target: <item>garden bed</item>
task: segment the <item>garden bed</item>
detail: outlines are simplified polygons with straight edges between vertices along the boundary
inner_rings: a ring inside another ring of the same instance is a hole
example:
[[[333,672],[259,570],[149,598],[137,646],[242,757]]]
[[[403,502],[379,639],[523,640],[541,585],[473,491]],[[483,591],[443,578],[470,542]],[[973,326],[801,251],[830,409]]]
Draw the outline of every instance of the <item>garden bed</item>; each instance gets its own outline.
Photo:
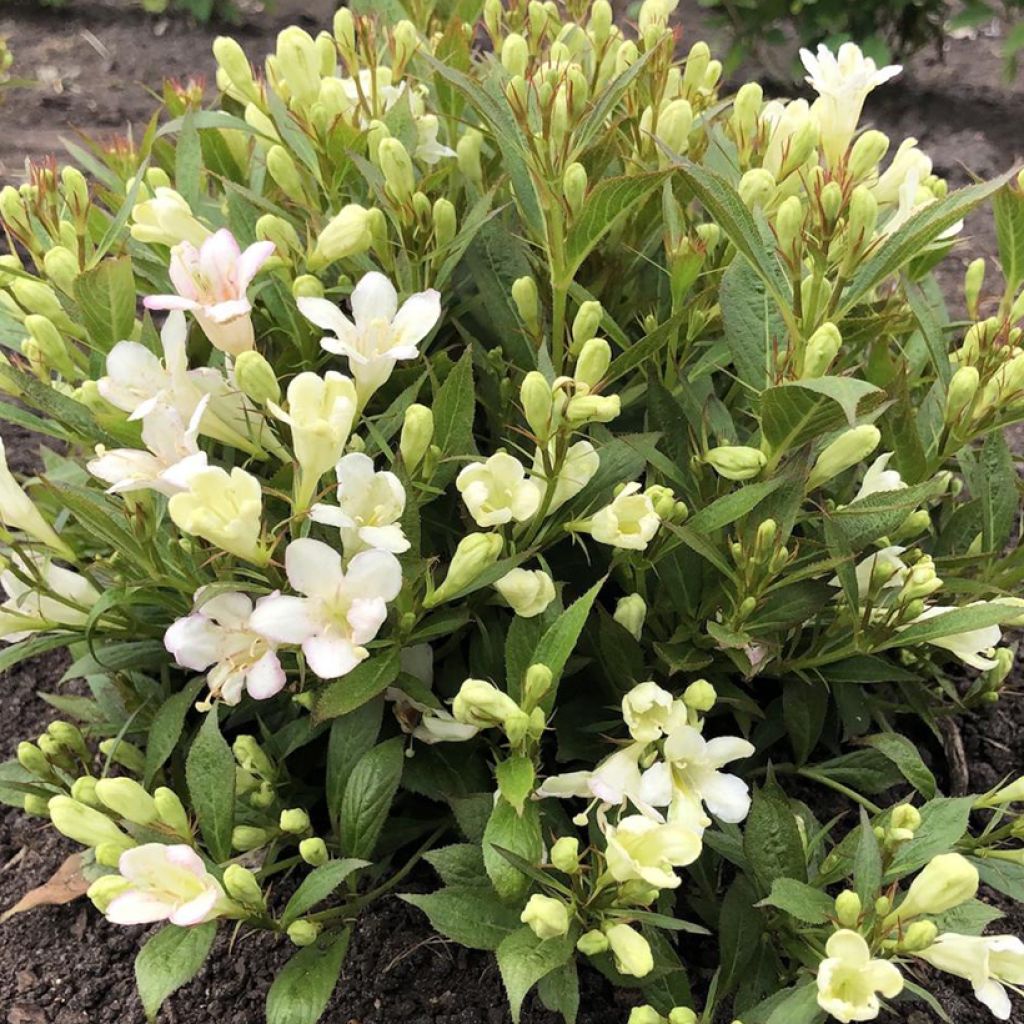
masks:
[[[46,81],[36,90],[13,93],[1,111],[0,183],[18,179],[22,159],[52,152],[73,129],[106,138],[144,121],[153,104],[141,85],[157,90],[163,76],[213,75],[209,46],[217,31],[121,11],[111,3],[48,12],[11,3],[0,18],[0,35],[8,35],[20,75],[33,67]],[[432,933],[419,911],[389,898],[360,920],[342,978],[324,1019],[331,1024],[501,1024],[509,1019],[506,1001],[492,956],[462,949]],[[132,977],[132,959],[144,930],[107,925],[85,900],[66,906],[19,915],[0,928],[0,1010],[8,1024],[102,1024],[143,1020]],[[951,41],[942,61],[928,53],[916,59],[901,83],[870,98],[868,118],[893,137],[915,135],[952,187],[997,174],[1013,164],[1021,148],[1018,113],[1024,86],[1004,83],[997,42],[984,37]],[[273,973],[293,950],[285,939],[241,935],[232,948],[224,928],[212,956],[194,983],[168,1000],[163,1013],[172,1024],[239,1024],[259,1019]],[[977,792],[1020,770],[1024,762],[1024,705],[1019,668],[998,706],[961,724],[971,786]],[[6,809],[0,819],[0,909],[11,905],[22,892],[44,881],[74,846],[22,813]],[[49,718],[48,707],[34,695],[54,688],[65,664],[53,654],[2,677],[0,758],[8,758],[19,740],[40,730]],[[959,295],[963,268],[971,258],[996,252],[991,215],[986,208],[969,220],[966,233],[939,273],[947,293]],[[583,977],[581,1024],[618,1024],[626,1019],[631,998],[588,970]],[[930,986],[957,1024],[991,1019],[962,987],[935,980]],[[296,12],[281,3],[273,16],[237,34],[251,57],[258,58],[269,48],[279,25],[295,21]],[[38,439],[3,426],[12,469],[31,468]],[[687,41],[701,37],[698,5],[682,4]],[[523,1019],[531,1024],[553,1024],[558,1018],[530,998]],[[925,1009],[913,1010],[881,1019],[926,1024],[937,1019]],[[1004,931],[1024,934],[1024,912],[1015,905]],[[943,765],[932,764],[942,784]],[[425,868],[417,881],[430,884]]]

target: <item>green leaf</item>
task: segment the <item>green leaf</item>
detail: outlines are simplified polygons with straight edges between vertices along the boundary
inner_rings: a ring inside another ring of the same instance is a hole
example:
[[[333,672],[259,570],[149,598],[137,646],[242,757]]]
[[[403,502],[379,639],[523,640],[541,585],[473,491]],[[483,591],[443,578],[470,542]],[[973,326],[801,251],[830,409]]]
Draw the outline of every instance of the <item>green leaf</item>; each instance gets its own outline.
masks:
[[[1009,185],[997,191],[992,203],[995,221],[1000,264],[1006,284],[1007,294],[1015,294],[1024,280],[1024,194],[1014,187]]]
[[[187,714],[206,681],[203,675],[189,682],[185,688],[167,699],[159,708],[153,717],[147,736],[143,785],[149,789],[156,774],[175,750],[181,735]]]
[[[882,861],[879,843],[865,809],[861,807],[860,812],[861,823],[859,827],[853,862],[854,889],[865,906],[870,906],[879,894],[882,882]]]
[[[333,824],[337,822],[346,786],[353,770],[361,757],[375,745],[380,731],[383,713],[383,697],[366,703],[356,710],[332,721],[328,745],[326,777],[326,792],[329,813]]]
[[[785,482],[783,477],[779,476],[769,480],[748,484],[717,499],[697,512],[686,521],[690,529],[700,533],[709,533],[731,524],[753,510],[768,496]]]
[[[427,852],[423,857],[436,871],[446,886],[480,886],[485,875],[482,852],[478,845],[471,843],[458,843]]]
[[[862,742],[877,750],[894,763],[910,784],[927,799],[932,799],[936,793],[936,781],[934,776],[925,764],[915,744],[905,737],[896,733],[888,732],[864,737]]]
[[[530,989],[544,977],[570,960],[574,951],[574,939],[569,935],[543,940],[539,939],[528,926],[524,926],[506,937],[497,948],[496,955],[503,982],[508,996],[513,1021],[518,1024],[524,999]]]
[[[800,921],[812,924],[825,924],[834,913],[834,900],[821,890],[791,878],[780,878],[773,881],[770,895],[761,901],[757,906],[770,906],[780,909]]]
[[[351,713],[371,701],[394,683],[399,673],[399,647],[393,646],[382,652],[375,652],[347,675],[328,684],[319,694],[314,705],[313,719],[316,724]]]
[[[938,798],[929,802],[920,808],[922,823],[915,833],[913,841],[900,846],[885,877],[887,882],[899,879],[921,868],[936,855],[947,852],[963,837],[967,830],[970,812],[976,798],[972,796],[955,798]]]
[[[995,602],[982,603],[955,609],[907,627],[876,650],[915,645],[995,625],[1007,624],[1019,617],[1019,608]]]
[[[773,882],[782,877],[806,881],[806,864],[803,844],[793,811],[786,796],[776,784],[769,784],[755,790],[744,832],[744,850],[752,869],[752,873],[765,893],[770,892]]]
[[[784,1000],[776,1004],[771,1014],[765,1020],[765,1024],[816,1024],[826,1019],[827,1015],[819,1007],[817,1001],[818,990],[815,983],[801,985],[790,991]],[[756,1018],[748,1017],[752,1024],[757,1024]]]
[[[897,272],[917,256],[944,232],[997,192],[1015,175],[1016,171],[1012,170],[989,181],[968,186],[920,209],[859,267],[843,294],[842,302],[835,318],[837,322],[889,276]]]
[[[792,677],[783,683],[783,717],[797,764],[801,765],[807,761],[819,740],[829,706],[829,690],[817,681],[807,682]]]
[[[570,958],[567,962],[544,976],[538,984],[538,994],[543,1004],[549,1011],[561,1014],[566,1024],[576,1024],[580,1003],[580,987],[575,958]]]
[[[164,1000],[196,975],[208,956],[216,934],[217,922],[212,921],[190,927],[166,926],[146,941],[135,961],[136,982],[147,1020],[154,1021]]]
[[[976,936],[981,935],[989,925],[1006,916],[999,909],[977,899],[972,899],[932,918],[940,933],[947,932]]]
[[[281,916],[281,924],[284,929],[307,912],[313,907],[327,898],[356,870],[370,865],[368,861],[352,858],[333,860],[319,866],[307,875],[287,903]]]
[[[776,302],[768,293],[761,277],[748,260],[733,260],[723,276],[719,293],[725,340],[740,380],[758,393],[768,385],[773,352],[785,346],[787,331]]]
[[[131,338],[134,328],[136,291],[131,259],[128,255],[104,259],[94,268],[82,272],[75,280],[74,291],[84,325],[93,344],[102,352],[109,352],[117,342]]]
[[[489,887],[479,886],[452,886],[430,894],[400,894],[401,899],[423,911],[436,931],[467,948],[494,951],[508,935],[519,926],[519,910],[504,906]]]
[[[532,759],[525,756],[514,756],[496,765],[496,775],[500,794],[521,814],[524,803],[533,791],[535,783],[535,773]]]
[[[400,735],[374,747],[361,757],[355,766],[345,788],[340,817],[341,849],[346,856],[361,858],[371,857],[397,791],[404,763],[404,740]]]
[[[531,663],[542,663],[551,670],[553,679],[552,687],[544,697],[544,706],[552,706],[563,669],[578,641],[596,597],[606,581],[603,577],[563,612],[540,639]]]
[[[605,390],[612,383],[625,376],[633,370],[651,360],[665,347],[679,338],[681,330],[688,321],[691,311],[683,308],[642,338],[629,346],[623,353],[614,359],[604,377]]]
[[[719,918],[720,971],[718,991],[719,996],[725,996],[738,985],[748,965],[756,954],[764,929],[764,917],[755,907],[756,895],[750,881],[741,874],[733,882],[722,901]]]
[[[473,423],[476,400],[472,364],[472,350],[467,348],[450,372],[438,391],[433,408],[435,425],[434,442],[441,451],[442,460],[434,474],[432,484],[438,487],[444,487],[458,472],[459,464],[455,457],[473,454],[475,450],[473,439]]]
[[[916,282],[904,278],[904,287],[906,296],[942,388],[944,394],[952,375],[947,342],[940,319],[934,304],[930,302],[925,290]]]
[[[183,116],[181,127],[175,147],[175,188],[193,209],[197,206],[200,196],[202,165],[202,152],[198,130],[195,123],[195,111],[188,109]]]
[[[823,377],[809,380],[787,382],[764,391],[761,398],[762,428],[765,439],[775,453],[785,452],[818,438],[844,425],[855,426],[858,417],[876,407],[885,396],[881,390],[868,382],[850,377]]]
[[[987,859],[971,857],[971,861],[978,870],[982,882],[1013,900],[1017,902],[1024,902],[1024,865],[1003,860]]]
[[[231,839],[234,823],[235,781],[235,761],[230,748],[220,733],[216,708],[207,713],[187,756],[185,771],[188,790],[204,839],[215,861],[225,861],[231,855]]]
[[[930,480],[898,490],[877,492],[832,511],[826,520],[837,532],[839,537],[849,552],[860,551],[874,541],[895,531],[912,512],[938,493],[942,486],[941,481]]]
[[[326,1008],[339,978],[350,938],[350,931],[346,929],[340,932],[331,932],[323,935],[313,944],[299,950],[285,965],[275,979],[267,996],[266,1024],[316,1024]]]
[[[565,245],[564,277],[560,284],[564,287],[568,285],[588,255],[604,236],[665,180],[669,171],[656,171],[625,177],[607,178],[599,182],[589,193],[581,213],[572,224]]]
[[[501,898],[510,901],[521,898],[530,887],[530,879],[507,860],[495,847],[502,847],[521,857],[530,864],[537,864],[542,857],[543,849],[538,806],[533,801],[526,804],[521,815],[504,798],[499,798],[495,804],[485,828],[482,845],[485,868],[495,890]]]

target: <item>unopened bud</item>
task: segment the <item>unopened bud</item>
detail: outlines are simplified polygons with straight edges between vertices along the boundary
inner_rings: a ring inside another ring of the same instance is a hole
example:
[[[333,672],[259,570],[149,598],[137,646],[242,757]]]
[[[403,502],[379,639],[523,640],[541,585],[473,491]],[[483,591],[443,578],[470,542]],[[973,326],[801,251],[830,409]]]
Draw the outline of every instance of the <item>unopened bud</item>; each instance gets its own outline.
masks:
[[[618,600],[612,619],[624,628],[639,642],[647,613],[647,604],[639,594],[630,594]]]
[[[246,852],[260,848],[268,842],[269,836],[265,829],[259,827],[242,825],[234,827],[231,840],[232,848],[241,852]]]
[[[885,155],[889,147],[889,138],[883,133],[876,130],[868,130],[859,136],[854,143],[849,155],[847,167],[849,172],[856,182],[866,178],[877,170],[878,165]]]
[[[310,268],[316,269],[321,268],[337,260],[365,252],[370,247],[372,240],[369,211],[357,204],[349,204],[341,209],[328,223],[318,237],[314,251],[309,261]]]
[[[578,348],[594,337],[598,331],[602,321],[604,313],[602,304],[595,300],[588,300],[581,304],[574,319],[572,326],[572,339],[574,347]]]
[[[416,188],[414,172],[409,152],[399,139],[389,138],[381,141],[378,153],[378,158],[389,196],[399,205],[410,204]]]
[[[689,685],[684,692],[682,698],[685,705],[692,710],[702,713],[707,713],[713,708],[717,700],[717,693],[713,685],[706,680],[697,680]]]
[[[532,276],[525,276],[514,280],[511,290],[512,297],[520,317],[532,333],[539,333],[540,327],[539,298],[536,283]]]
[[[522,35],[513,32],[506,36],[501,46],[501,62],[506,71],[513,76],[524,76],[529,62],[529,47],[526,40]]]
[[[837,327],[832,322],[826,322],[817,329],[806,344],[801,375],[801,379],[812,379],[821,377],[827,372],[842,346],[842,337]]]
[[[439,247],[444,247],[450,244],[457,234],[457,217],[455,208],[451,201],[443,197],[436,200],[432,210],[432,218],[435,244]]]
[[[969,316],[973,319],[977,319],[979,312],[979,303],[986,272],[986,262],[984,258],[980,257],[970,263],[965,273],[964,290],[966,305]]]
[[[567,874],[575,874],[579,869],[580,864],[579,857],[579,841],[576,837],[565,836],[558,839],[551,848],[550,859],[554,867]]]
[[[586,956],[596,956],[608,950],[609,946],[609,941],[604,933],[596,929],[584,933],[577,942],[576,947],[579,952]]]
[[[789,196],[782,202],[776,215],[775,230],[779,248],[786,259],[792,264],[799,262],[803,241],[804,212],[802,202],[798,196]]]
[[[46,275],[62,292],[69,296],[73,296],[75,283],[80,273],[80,268],[77,258],[71,250],[63,246],[55,246],[44,254],[43,264]]]
[[[476,532],[468,535],[460,541],[450,563],[447,575],[439,587],[424,600],[424,607],[431,608],[450,599],[475,582],[483,572],[497,561],[503,546],[502,536],[495,533],[482,533]]]
[[[306,200],[305,190],[300,172],[291,154],[282,145],[272,145],[268,151],[266,158],[267,169],[273,180],[289,199],[298,204],[305,204]]]
[[[258,240],[274,242],[275,248],[274,256],[283,260],[287,258],[289,253],[301,251],[303,247],[297,232],[293,226],[284,218],[274,214],[265,214],[257,220],[255,227],[255,235]]]
[[[860,918],[862,910],[861,900],[857,893],[851,890],[844,890],[835,898],[835,913],[839,924],[846,928],[856,928]]]
[[[308,832],[312,828],[308,813],[300,807],[282,810],[279,820],[279,827],[283,832],[298,835]]]
[[[261,911],[265,908],[265,902],[261,888],[254,874],[240,864],[229,864],[224,870],[223,877],[224,889],[230,897],[248,908]]]
[[[723,445],[711,449],[705,453],[703,461],[714,469],[720,476],[733,481],[743,481],[752,479],[760,473],[767,463],[767,457],[758,449],[747,446]]]
[[[262,406],[269,402],[278,403],[281,397],[280,387],[272,367],[263,355],[253,349],[240,353],[236,358],[234,368],[234,378],[239,390],[256,404]]]
[[[462,174],[469,180],[478,186],[482,183],[481,151],[483,140],[482,133],[473,128],[468,128],[459,139],[456,145],[457,163]]]
[[[105,844],[111,844],[123,850],[135,845],[108,816],[69,797],[55,796],[49,800],[48,808],[51,820],[55,828],[64,835],[86,846],[95,847]]]
[[[818,458],[808,480],[808,490],[816,489],[863,460],[876,449],[881,439],[880,430],[872,424],[865,424],[846,431],[824,448]]]
[[[153,798],[140,784],[126,777],[100,779],[95,786],[96,796],[106,807],[129,822],[140,825],[148,825],[157,820],[158,814]]]
[[[776,182],[771,172],[764,168],[753,168],[745,173],[741,179],[738,188],[739,195],[746,206],[751,209],[765,206],[774,196],[776,189]]]
[[[323,926],[320,923],[305,919],[301,919],[292,923],[287,929],[287,935],[293,944],[300,947],[312,945],[319,936]]]
[[[579,214],[583,207],[586,197],[588,186],[588,175],[582,163],[574,162],[567,167],[563,176],[563,189],[567,203],[573,214]]]
[[[949,384],[946,397],[945,420],[946,424],[950,426],[957,424],[965,412],[973,403],[980,386],[980,374],[975,366],[961,366],[953,375]]]
[[[328,861],[329,855],[326,845],[323,839],[319,837],[310,837],[301,841],[299,845],[299,854],[306,863],[314,867],[320,866]]]
[[[611,362],[611,349],[607,341],[602,338],[592,337],[583,343],[575,368],[574,379],[579,383],[585,384],[589,388],[595,387],[604,377],[607,372]]]
[[[399,448],[402,459],[408,471],[413,471],[422,461],[432,441],[434,430],[434,419],[432,411],[422,404],[414,403],[405,412]]]
[[[313,38],[306,32],[296,26],[291,26],[278,33],[276,55],[278,68],[283,76],[291,96],[303,106],[307,106],[315,101],[318,95],[321,76],[321,55]]]

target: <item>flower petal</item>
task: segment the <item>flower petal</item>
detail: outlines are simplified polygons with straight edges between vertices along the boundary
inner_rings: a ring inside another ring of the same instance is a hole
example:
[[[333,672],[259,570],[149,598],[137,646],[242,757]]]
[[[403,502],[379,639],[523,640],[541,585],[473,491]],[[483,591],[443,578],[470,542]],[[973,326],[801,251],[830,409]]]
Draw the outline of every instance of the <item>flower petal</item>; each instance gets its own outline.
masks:
[[[342,578],[342,565],[340,553],[324,543],[310,538],[299,538],[289,543],[285,557],[286,573],[291,586],[297,591],[308,596],[319,595],[332,592],[336,589]]]

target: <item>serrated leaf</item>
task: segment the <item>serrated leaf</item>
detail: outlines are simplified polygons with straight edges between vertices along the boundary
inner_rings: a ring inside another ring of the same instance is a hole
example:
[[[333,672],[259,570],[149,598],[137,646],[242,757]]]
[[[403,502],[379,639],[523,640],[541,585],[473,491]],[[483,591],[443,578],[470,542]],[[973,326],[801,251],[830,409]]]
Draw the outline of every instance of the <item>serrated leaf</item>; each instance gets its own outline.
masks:
[[[314,705],[314,722],[318,724],[324,721],[351,713],[377,697],[397,679],[400,667],[398,647],[390,647],[386,651],[373,653],[350,673],[328,684],[319,694]]]
[[[381,697],[365,703],[354,711],[337,718],[332,722],[328,745],[326,780],[325,785],[329,812],[332,822],[336,824],[340,812],[343,796],[350,776],[360,758],[376,744],[382,722],[384,703]]]
[[[538,807],[536,803],[530,802],[526,804],[521,815],[504,798],[499,798],[495,804],[487,823],[482,842],[485,868],[495,890],[501,898],[510,901],[520,898],[529,888],[530,880],[523,872],[512,866],[496,847],[502,847],[521,857],[530,864],[537,864],[541,859],[543,850]]]
[[[787,332],[776,301],[767,291],[762,279],[748,260],[738,258],[730,264],[722,278],[719,295],[726,344],[739,377],[748,386],[759,393],[769,382],[773,351],[785,347]]]
[[[865,381],[849,377],[824,377],[803,381],[787,382],[768,389],[761,395],[762,428],[765,439],[773,452],[786,452],[845,425],[854,426],[858,417],[877,405],[884,395],[877,387]]]
[[[821,890],[791,878],[779,878],[773,882],[770,894],[757,905],[774,907],[781,910],[800,921],[812,924],[824,924],[834,915],[834,900]]]
[[[191,927],[165,926],[144,944],[135,961],[135,978],[147,1020],[155,1021],[160,1007],[166,998],[193,978],[207,958],[215,937],[217,924],[214,920]]]
[[[879,893],[882,881],[882,861],[879,843],[866,812],[863,806],[860,810],[860,822],[852,866],[855,891],[864,905],[870,906]]]
[[[354,871],[370,865],[368,861],[354,858],[329,861],[317,867],[305,877],[286,905],[281,916],[281,926],[286,928],[316,905],[330,896]]]
[[[598,593],[606,581],[603,577],[563,612],[541,638],[534,653],[533,662],[543,664],[551,670],[553,681],[550,689],[544,699],[544,705],[550,708],[553,704],[561,674],[569,657],[574,650]]]
[[[400,782],[404,761],[404,739],[397,736],[374,747],[361,757],[355,766],[345,788],[340,817],[340,847],[347,857],[371,858]]]
[[[119,341],[131,338],[134,326],[136,291],[131,259],[128,255],[103,259],[98,265],[81,273],[75,280],[74,289],[80,313],[90,339],[99,351],[106,353]]]
[[[433,407],[435,427],[433,440],[441,452],[442,461],[435,472],[432,482],[437,487],[444,487],[458,472],[459,464],[453,457],[469,455],[475,452],[473,441],[473,422],[476,398],[474,388],[471,350],[467,349],[449,373],[437,393]]]
[[[148,729],[145,756],[144,786],[150,787],[156,774],[171,755],[178,744],[187,714],[205,683],[205,677],[201,676],[187,683],[185,688],[167,699],[157,710]]]
[[[936,781],[934,776],[925,764],[916,746],[907,738],[896,733],[888,732],[865,737],[860,741],[877,750],[893,762],[910,784],[927,799],[932,799],[936,792]]]
[[[235,781],[235,761],[230,748],[220,734],[216,707],[206,714],[187,756],[185,772],[188,791],[205,841],[213,858],[218,861],[227,860],[231,853],[231,839],[234,823]]]
[[[755,790],[744,830],[744,851],[752,869],[753,875],[765,893],[769,892],[774,881],[783,877],[806,881],[806,864],[803,845],[792,809],[783,791],[774,783]]]
[[[505,938],[497,948],[496,956],[509,1001],[513,1021],[517,1024],[520,1019],[522,1004],[529,990],[544,977],[564,964],[574,955],[574,940],[570,935],[543,940],[539,939],[528,926],[523,926]]]
[[[533,791],[535,783],[535,773],[532,759],[524,756],[513,756],[499,763],[496,767],[496,776],[500,793],[518,812],[522,813],[524,803]]]
[[[1024,195],[1016,188],[1008,185],[996,193],[992,203],[995,222],[1000,264],[1006,284],[1007,294],[1015,294],[1024,280]]]
[[[324,934],[313,944],[299,950],[285,965],[274,980],[267,997],[266,1016],[267,1024],[316,1024],[325,1010],[338,981],[350,938],[350,930]]]
[[[897,880],[921,868],[936,855],[947,852],[961,839],[967,830],[970,813],[976,798],[972,796],[953,798],[938,798],[927,803],[920,808],[922,823],[915,833],[913,841],[900,846],[885,876],[886,881]]]
[[[401,899],[423,911],[436,931],[462,945],[472,949],[495,950],[505,938],[519,926],[519,911],[503,905],[494,892],[486,886],[452,886],[430,894],[400,894]]]
[[[470,843],[458,843],[427,852],[423,857],[437,872],[446,886],[468,886],[473,887],[481,885],[485,875],[482,852],[478,845]]]

